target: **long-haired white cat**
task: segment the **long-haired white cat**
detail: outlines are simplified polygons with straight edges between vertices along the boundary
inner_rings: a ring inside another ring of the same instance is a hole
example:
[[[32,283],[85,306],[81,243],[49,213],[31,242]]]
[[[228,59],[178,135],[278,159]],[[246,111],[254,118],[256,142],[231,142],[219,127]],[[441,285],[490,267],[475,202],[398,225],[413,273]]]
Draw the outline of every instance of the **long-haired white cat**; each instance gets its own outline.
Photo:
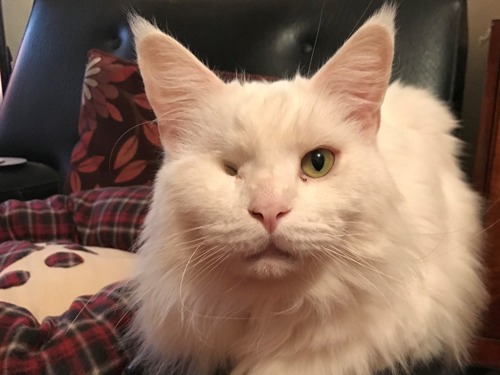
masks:
[[[461,144],[450,134],[457,124],[445,106],[428,92],[396,83],[388,87],[394,48],[394,10],[386,6],[366,22],[311,79],[296,77],[293,81],[238,83],[224,83],[179,43],[139,17],[132,19],[140,68],[148,97],[158,118],[161,140],[167,156],[155,183],[154,196],[141,239],[133,303],[138,308],[132,333],[141,340],[140,356],[151,366],[148,374],[176,366],[183,369],[182,375],[208,375],[223,364],[229,366],[231,375],[364,375],[387,369],[405,368],[437,357],[459,363],[463,361],[487,296],[481,278],[479,197],[466,185],[456,159]]]

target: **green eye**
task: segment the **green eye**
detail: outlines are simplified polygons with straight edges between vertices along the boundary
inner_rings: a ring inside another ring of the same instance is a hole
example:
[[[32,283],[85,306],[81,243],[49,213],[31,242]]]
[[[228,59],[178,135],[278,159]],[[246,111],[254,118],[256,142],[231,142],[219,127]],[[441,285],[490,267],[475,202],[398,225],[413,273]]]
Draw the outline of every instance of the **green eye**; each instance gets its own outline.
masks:
[[[224,165],[224,170],[226,173],[227,174],[231,176],[236,176],[238,172],[236,167],[230,163],[224,162],[223,167]]]
[[[335,156],[331,151],[324,149],[315,149],[305,155],[301,162],[301,167],[303,172],[308,176],[314,178],[319,178],[325,176],[331,169],[335,161]]]

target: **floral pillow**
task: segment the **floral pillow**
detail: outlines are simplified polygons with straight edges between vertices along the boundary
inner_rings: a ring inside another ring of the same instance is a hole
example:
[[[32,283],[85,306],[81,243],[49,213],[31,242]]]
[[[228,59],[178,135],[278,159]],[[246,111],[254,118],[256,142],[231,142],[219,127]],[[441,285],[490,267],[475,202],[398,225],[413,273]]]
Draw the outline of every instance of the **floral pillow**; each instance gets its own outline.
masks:
[[[66,193],[106,186],[121,186],[150,184],[160,164],[162,154],[157,126],[154,121],[155,117],[144,92],[143,83],[136,64],[97,50],[91,50],[88,54],[88,63],[86,67],[82,95],[82,103],[78,130],[80,137],[71,154],[71,165],[66,186]]]
[[[101,51],[93,49],[89,51],[82,93],[82,103],[78,130],[79,139],[72,152],[68,176],[65,186],[65,192],[69,193],[101,187],[114,186],[147,185],[151,184],[162,160],[162,151],[155,117],[144,91],[143,83],[136,62],[127,61]],[[236,79],[251,80],[275,80],[271,77],[247,74],[240,75],[230,72],[217,72],[222,80],[229,81]]]

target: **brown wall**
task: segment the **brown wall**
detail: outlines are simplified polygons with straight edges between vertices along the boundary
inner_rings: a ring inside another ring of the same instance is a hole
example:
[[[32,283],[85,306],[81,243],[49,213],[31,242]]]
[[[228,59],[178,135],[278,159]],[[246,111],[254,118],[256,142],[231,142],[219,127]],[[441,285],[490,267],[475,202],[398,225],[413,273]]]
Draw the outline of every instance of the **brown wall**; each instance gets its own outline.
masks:
[[[486,35],[491,23],[492,19],[500,19],[500,0],[468,0],[469,34],[469,46],[465,87],[462,118],[467,140],[471,136],[475,139],[476,132],[480,119],[480,110],[484,86],[486,65],[488,46],[488,41],[480,42],[480,38]],[[473,154],[475,150],[473,147],[466,151]],[[467,167],[471,167],[470,162]]]

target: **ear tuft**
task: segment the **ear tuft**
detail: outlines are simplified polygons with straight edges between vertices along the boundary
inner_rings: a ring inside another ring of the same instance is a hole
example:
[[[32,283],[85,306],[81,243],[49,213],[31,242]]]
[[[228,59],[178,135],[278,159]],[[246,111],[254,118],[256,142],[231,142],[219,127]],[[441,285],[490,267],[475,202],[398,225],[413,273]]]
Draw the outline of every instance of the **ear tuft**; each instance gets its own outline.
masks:
[[[383,27],[392,39],[394,39],[396,34],[395,25],[395,20],[396,16],[397,8],[395,4],[389,4],[384,5],[374,14],[366,21],[362,27],[367,27],[371,25],[378,25]]]
[[[129,24],[131,28],[134,38],[135,43],[136,47],[142,40],[151,35],[158,34],[162,34],[162,31],[148,21],[142,17],[136,14],[130,14],[128,18]]]

